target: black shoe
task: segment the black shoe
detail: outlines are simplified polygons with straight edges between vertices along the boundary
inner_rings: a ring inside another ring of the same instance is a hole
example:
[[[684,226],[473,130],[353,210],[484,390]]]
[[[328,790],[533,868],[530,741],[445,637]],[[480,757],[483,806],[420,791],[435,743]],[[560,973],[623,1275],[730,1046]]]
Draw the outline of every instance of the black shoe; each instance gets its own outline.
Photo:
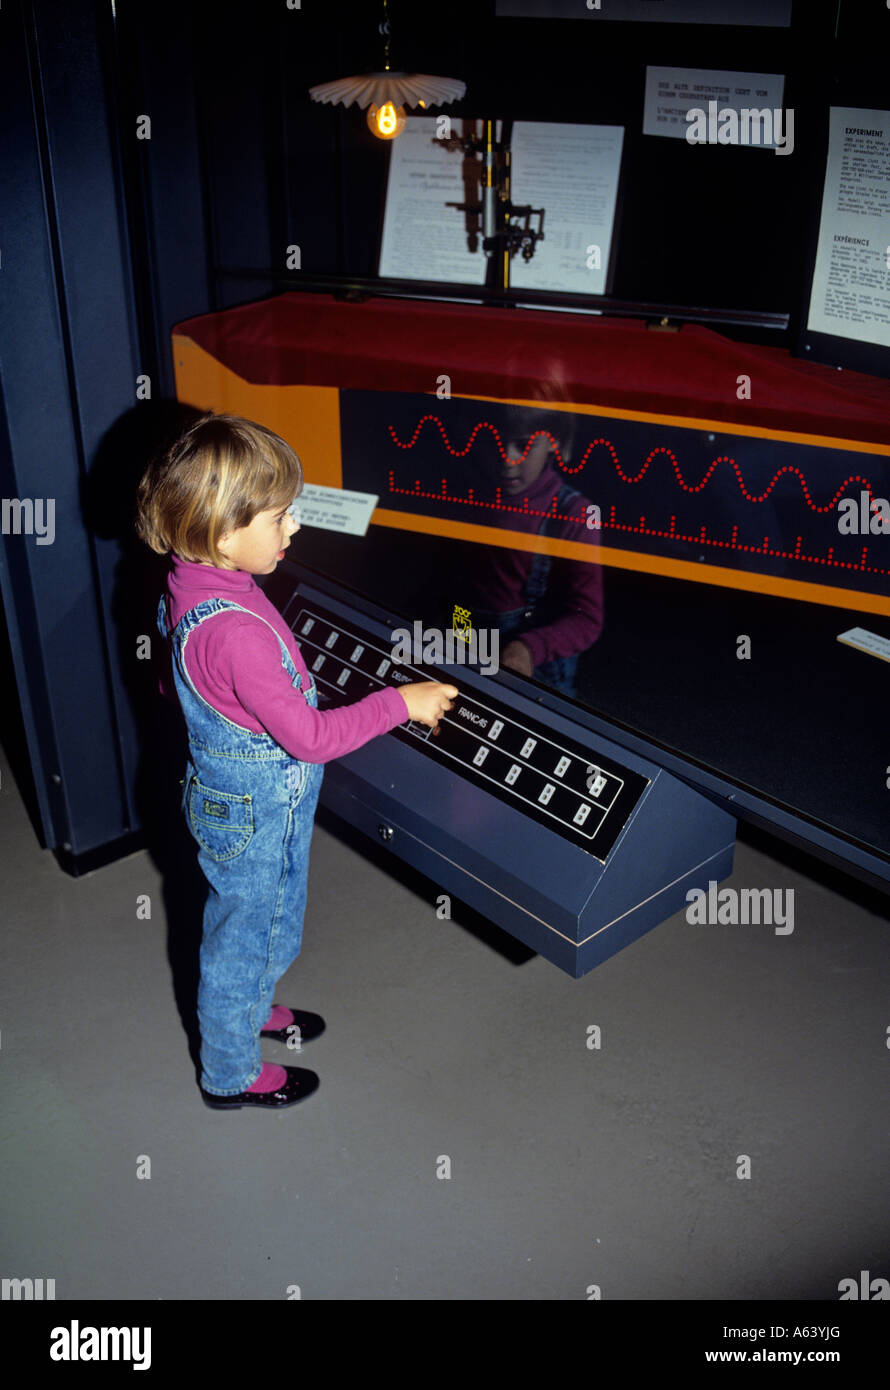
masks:
[[[302,1043],[310,1041],[319,1036],[325,1029],[325,1021],[317,1014],[291,1009],[293,1016],[293,1023],[282,1029],[262,1029],[260,1036],[284,1043],[288,1042],[291,1035]],[[293,1028],[295,1023],[300,1033],[289,1033],[289,1029]]]
[[[287,1077],[285,1083],[276,1091],[263,1093],[246,1091],[229,1096],[216,1095],[200,1088],[203,1101],[209,1108],[220,1109],[233,1109],[245,1106],[257,1106],[269,1108],[281,1108],[297,1103],[312,1094],[319,1087],[319,1078],[317,1074],[304,1068],[284,1067]]]

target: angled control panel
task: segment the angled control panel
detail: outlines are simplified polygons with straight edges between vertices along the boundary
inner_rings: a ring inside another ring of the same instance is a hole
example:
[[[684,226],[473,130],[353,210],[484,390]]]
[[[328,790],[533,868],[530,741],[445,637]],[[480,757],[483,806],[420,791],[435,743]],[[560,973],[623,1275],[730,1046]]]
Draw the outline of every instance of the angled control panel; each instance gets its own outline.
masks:
[[[592,763],[589,749],[567,737],[558,737],[538,719],[518,717],[493,691],[483,698],[463,693],[443,717],[435,735],[430,727],[411,721],[392,732],[424,753],[604,861],[647,785],[647,779],[601,755]],[[432,674],[430,670],[393,662],[391,650],[346,620],[317,604],[296,609],[291,624],[319,690],[319,705],[349,703],[381,687],[447,677]]]
[[[435,730],[411,721],[326,766],[322,802],[428,876],[439,890],[454,894],[575,978],[582,975],[686,905],[687,891],[727,877],[732,868],[736,821],[707,798],[657,766],[584,726],[582,710],[576,719],[544,703],[466,665],[411,666],[394,659],[393,619],[348,591],[290,564],[280,570],[269,593],[290,625],[317,686],[320,709],[354,702],[375,690],[426,679],[450,680],[461,693]]]

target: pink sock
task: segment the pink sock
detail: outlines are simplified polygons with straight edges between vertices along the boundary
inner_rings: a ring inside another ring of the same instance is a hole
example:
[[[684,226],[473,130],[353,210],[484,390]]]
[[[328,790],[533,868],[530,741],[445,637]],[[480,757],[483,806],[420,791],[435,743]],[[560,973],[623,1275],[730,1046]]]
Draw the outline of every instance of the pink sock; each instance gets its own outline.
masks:
[[[278,1030],[286,1028],[294,1022],[294,1016],[292,1011],[284,1006],[274,1005],[269,1018],[263,1026],[266,1029],[273,1029]]]
[[[245,1091],[249,1092],[266,1093],[277,1090],[284,1085],[287,1079],[287,1073],[283,1067],[268,1063],[263,1063],[260,1075]]]
[[[266,1023],[263,1024],[264,1029],[286,1029],[293,1021],[293,1013],[292,1009],[285,1009],[283,1004],[274,1004],[273,1010],[267,1018]]]

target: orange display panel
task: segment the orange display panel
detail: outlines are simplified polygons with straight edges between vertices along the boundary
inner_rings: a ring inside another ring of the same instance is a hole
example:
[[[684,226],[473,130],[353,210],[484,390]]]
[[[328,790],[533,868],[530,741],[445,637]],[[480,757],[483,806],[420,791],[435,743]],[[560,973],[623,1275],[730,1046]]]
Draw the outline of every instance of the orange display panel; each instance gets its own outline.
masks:
[[[875,503],[890,494],[890,445],[710,419],[563,401],[547,404],[548,413],[561,415],[574,442],[571,457],[562,456],[559,425],[548,429],[559,475],[582,495],[586,508],[560,517],[560,536],[511,528],[511,504],[493,477],[508,434],[527,450],[539,436],[540,400],[461,394],[442,399],[434,392],[363,390],[326,385],[256,383],[243,378],[182,332],[175,332],[173,346],[178,398],[201,408],[242,415],[272,428],[298,450],[308,483],[377,494],[372,525],[527,551],[541,551],[564,558],[879,614],[890,614],[890,534],[840,530],[840,504],[854,499],[865,521],[878,515]],[[589,508],[596,508],[592,536]]]

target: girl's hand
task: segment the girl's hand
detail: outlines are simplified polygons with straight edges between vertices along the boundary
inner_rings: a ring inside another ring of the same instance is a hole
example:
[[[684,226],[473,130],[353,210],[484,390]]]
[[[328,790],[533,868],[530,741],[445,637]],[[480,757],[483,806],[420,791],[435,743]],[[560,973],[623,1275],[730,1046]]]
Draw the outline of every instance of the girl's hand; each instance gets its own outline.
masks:
[[[532,676],[534,668],[530,649],[521,639],[514,639],[508,643],[501,654],[501,665],[515,670],[525,676]]]
[[[428,725],[435,729],[442,714],[453,707],[453,702],[458,696],[459,692],[453,685],[429,681],[401,685],[397,688],[404,699],[412,720]]]

